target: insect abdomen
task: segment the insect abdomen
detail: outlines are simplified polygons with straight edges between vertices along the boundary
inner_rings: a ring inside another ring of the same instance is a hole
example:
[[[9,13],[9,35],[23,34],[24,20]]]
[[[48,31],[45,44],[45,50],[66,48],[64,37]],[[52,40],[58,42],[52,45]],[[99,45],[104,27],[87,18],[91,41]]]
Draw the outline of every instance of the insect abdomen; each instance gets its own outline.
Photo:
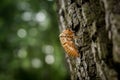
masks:
[[[63,45],[64,48],[68,55],[75,57],[78,57],[79,56],[78,51],[73,44],[67,43]]]

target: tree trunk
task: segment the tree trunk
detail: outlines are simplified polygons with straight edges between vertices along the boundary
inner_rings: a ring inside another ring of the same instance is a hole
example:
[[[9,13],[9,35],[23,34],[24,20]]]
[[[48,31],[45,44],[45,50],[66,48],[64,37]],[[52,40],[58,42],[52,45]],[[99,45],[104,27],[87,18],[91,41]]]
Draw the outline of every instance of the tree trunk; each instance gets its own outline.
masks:
[[[71,80],[119,80],[120,78],[120,1],[118,0],[57,0],[58,12],[60,30],[61,32],[65,29],[67,28],[71,28],[75,33],[75,35],[79,37],[78,39],[74,39],[75,41],[76,46],[78,47],[79,53],[81,56],[78,58],[70,58],[69,55],[66,59],[69,65],[70,70],[71,74]]]

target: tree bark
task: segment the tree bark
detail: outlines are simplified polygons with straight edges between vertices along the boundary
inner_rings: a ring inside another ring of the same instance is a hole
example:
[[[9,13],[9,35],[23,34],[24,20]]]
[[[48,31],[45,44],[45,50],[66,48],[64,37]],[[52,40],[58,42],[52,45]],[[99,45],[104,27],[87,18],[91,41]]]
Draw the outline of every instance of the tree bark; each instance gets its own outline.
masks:
[[[120,78],[120,1],[118,0],[57,0],[58,12],[59,22],[59,26],[61,33],[64,29],[69,28],[70,28],[74,31],[75,35],[79,37],[78,39],[74,39],[76,46],[78,47],[79,53],[81,56],[78,58],[70,58],[68,55],[66,58],[67,62],[68,62],[71,74],[71,80],[119,80]]]

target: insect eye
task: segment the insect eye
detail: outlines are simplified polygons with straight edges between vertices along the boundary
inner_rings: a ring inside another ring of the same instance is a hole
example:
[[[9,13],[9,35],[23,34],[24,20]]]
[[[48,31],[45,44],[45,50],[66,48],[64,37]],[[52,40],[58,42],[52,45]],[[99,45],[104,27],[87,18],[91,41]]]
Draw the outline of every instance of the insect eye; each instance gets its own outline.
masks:
[[[70,31],[72,30],[68,29],[69,32],[72,32]]]

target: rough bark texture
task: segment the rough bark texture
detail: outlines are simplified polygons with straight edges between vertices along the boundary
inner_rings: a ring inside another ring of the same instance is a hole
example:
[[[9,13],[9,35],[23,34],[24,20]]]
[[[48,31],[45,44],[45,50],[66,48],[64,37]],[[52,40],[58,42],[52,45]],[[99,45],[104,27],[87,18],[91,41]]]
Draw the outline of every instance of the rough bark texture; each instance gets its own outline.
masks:
[[[61,31],[67,28],[71,28],[79,38],[74,40],[77,47],[78,47],[79,53],[81,56],[78,58],[70,58],[69,55],[66,59],[69,65],[70,70],[71,74],[71,80],[119,80],[120,78],[120,1],[118,0],[57,0],[58,9],[58,13],[60,30]]]

